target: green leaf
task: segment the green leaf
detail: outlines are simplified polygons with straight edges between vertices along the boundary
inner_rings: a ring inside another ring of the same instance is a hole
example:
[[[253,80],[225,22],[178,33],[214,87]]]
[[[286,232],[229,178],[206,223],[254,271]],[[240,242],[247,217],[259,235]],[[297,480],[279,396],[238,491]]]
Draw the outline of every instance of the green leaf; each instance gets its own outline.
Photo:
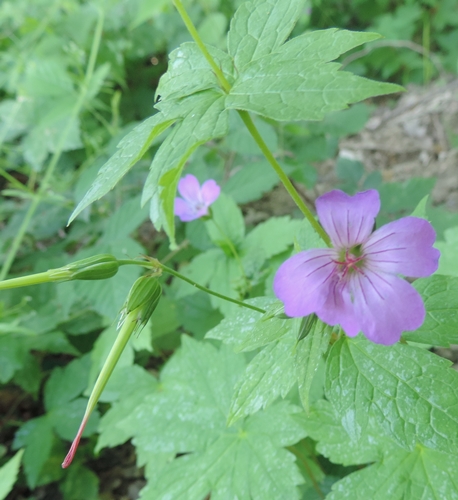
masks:
[[[420,328],[412,332],[404,332],[403,338],[408,341],[424,343],[430,345],[448,347],[449,345],[458,343],[458,319],[457,315],[458,293],[458,277],[454,277],[435,275],[428,278],[420,279],[416,280],[413,284],[424,300],[426,311],[425,321]]]
[[[279,180],[277,175],[265,159],[254,163],[249,163],[245,165],[233,175],[229,178],[228,182],[223,185],[223,191],[232,197],[235,202],[242,204],[259,199],[265,193],[269,191],[278,184]]]
[[[96,474],[78,463],[71,466],[65,475],[65,479],[60,486],[62,492],[65,500],[98,500],[99,480]]]
[[[287,216],[284,217],[271,218],[267,221],[259,224],[249,233],[245,239],[241,248],[243,254],[243,263],[248,273],[252,273],[259,270],[267,259],[275,255],[283,252],[293,245],[294,240],[294,236],[304,222],[300,220],[292,220]]]
[[[312,330],[306,337],[297,343],[295,362],[295,366],[299,392],[302,403],[306,411],[309,412],[309,397],[314,377],[322,360],[324,354],[329,346],[329,342],[332,331],[332,328],[324,324],[320,321],[317,321]]]
[[[24,450],[20,450],[4,465],[0,469],[0,500],[4,500],[13,487],[18,475],[22,457]]]
[[[224,94],[213,90],[207,90],[197,94],[181,99],[178,107],[181,112],[182,119],[177,123],[160,147],[154,158],[144,187],[142,199],[143,205],[151,198],[150,218],[158,230],[164,227],[171,241],[171,246],[175,246],[174,205],[177,185],[185,162],[197,147],[213,138],[224,136],[227,132],[228,126],[228,119],[224,104]],[[164,110],[169,106],[176,106],[176,103],[158,103]]]
[[[282,337],[292,328],[292,320],[270,317],[259,312],[240,307],[239,309],[228,316],[216,327],[211,330],[206,334],[206,338],[216,339],[220,340],[226,344],[234,345],[237,350],[242,350],[249,351],[261,347]],[[279,303],[275,299],[264,297],[259,297],[245,301],[253,305],[270,310],[269,306],[277,308]]]
[[[412,213],[411,216],[421,218],[428,220],[428,218],[426,214],[427,206],[429,199],[430,195],[425,195],[419,202]]]
[[[441,256],[439,262],[439,268],[437,272],[441,274],[458,277],[458,259],[456,250],[458,243],[458,226],[452,228],[446,229],[444,233],[445,242],[439,241],[434,245],[441,251]]]
[[[177,117],[167,117],[162,113],[158,113],[141,123],[122,139],[118,146],[118,150],[100,169],[95,180],[90,188],[73,212],[69,220],[69,224],[88,206],[95,201],[99,199],[111,190],[132,167],[138,162],[148,149],[154,139],[174,123]]]
[[[401,450],[395,451],[384,457],[382,461],[355,473],[351,474],[333,485],[332,491],[326,498],[330,500],[365,500],[369,499],[378,500],[408,500],[429,499],[433,500],[457,498],[458,482],[456,478],[456,472],[458,465],[458,457],[437,451],[418,446],[411,452]]]
[[[67,441],[72,441],[76,435],[87,406],[88,400],[85,398],[79,398],[52,409],[47,415],[48,418],[58,436]],[[99,422],[99,413],[95,410],[91,415],[83,433],[83,437],[88,437],[96,432]],[[87,377],[87,373],[83,374]]]
[[[343,427],[331,404],[324,399],[318,401],[311,407],[310,411],[302,421],[307,434],[317,442],[316,448],[318,452],[334,463],[341,464],[345,466],[375,462],[382,459],[384,455],[399,451],[400,447],[393,441],[387,437],[375,422],[373,418],[369,420],[369,424],[366,430],[358,440],[352,440]]]
[[[32,489],[36,486],[43,466],[50,456],[51,450],[54,440],[54,435],[51,424],[45,416],[30,420],[23,425],[16,433],[13,445],[14,449],[25,447],[25,451],[23,457],[23,464],[28,486]]]
[[[458,373],[450,368],[450,362],[428,351],[408,345],[398,344],[388,347],[372,343],[360,336],[354,339],[343,338],[334,345],[328,358],[326,385],[326,395],[333,405],[337,414],[341,416],[342,424],[352,439],[357,440],[364,433],[371,414],[375,417],[386,434],[396,440],[403,447],[412,451],[417,442],[431,448],[455,454],[458,441],[457,429],[458,421]]]
[[[304,4],[304,0],[291,0],[287,2],[280,2],[273,0],[256,0],[242,3],[232,19],[228,36],[228,52],[234,59],[235,66],[239,72],[243,70],[244,66],[251,61],[266,55],[277,49],[288,37],[298,19]]]
[[[222,193],[211,208],[212,212],[212,219],[206,222],[206,227],[210,238],[213,243],[221,247],[227,255],[233,255],[230,247],[239,247],[244,238],[245,232],[245,226],[242,213],[240,209],[234,201],[228,196]]]
[[[211,89],[219,91],[220,87],[218,80],[211,67],[196,44],[193,42],[186,42],[170,53],[169,58],[168,70],[161,78],[156,93],[157,96],[161,95],[161,100],[169,100],[182,98],[202,91]],[[228,54],[207,44],[206,46],[210,54],[224,74],[229,83],[234,82],[234,70],[232,61]]]
[[[139,450],[151,450],[156,454],[164,453],[185,454],[162,466],[148,468],[148,484],[141,494],[143,499],[171,498],[175,499],[200,500],[211,492],[212,499],[238,498],[244,500],[253,498],[274,499],[282,498],[299,499],[299,492],[295,486],[303,481],[295,464],[294,456],[282,448],[293,444],[306,435],[295,418],[298,408],[284,402],[252,416],[230,428],[225,427],[234,385],[245,368],[243,356],[237,355],[227,348],[217,349],[211,345],[184,337],[182,347],[168,362],[161,374],[161,390],[153,394],[146,395],[142,403],[132,410],[130,418],[123,421],[119,426],[134,437],[133,441]]]
[[[48,411],[59,407],[71,401],[77,397],[83,392],[87,385],[88,375],[90,364],[90,357],[87,355],[70,362],[65,368],[55,368],[45,386],[44,393],[44,400],[45,406]]]
[[[104,392],[104,401],[110,400],[115,402],[111,408],[105,413],[100,422],[99,430],[100,434],[95,451],[96,453],[106,446],[114,447],[123,443],[130,438],[130,434],[120,428],[120,423],[129,419],[133,409],[139,406],[143,401],[146,396],[155,392],[157,388],[157,380],[142,368],[137,365],[132,365],[115,371],[108,382]]]
[[[20,338],[16,338],[15,336],[2,334],[0,337],[0,383],[6,383],[11,379],[16,371],[22,368],[27,355],[27,353],[23,347],[23,343]]]
[[[239,419],[255,413],[260,409],[264,409],[273,403],[280,396],[284,399],[295,383],[294,348],[297,340],[293,334],[284,335],[278,342],[273,342],[262,349],[251,361],[248,365],[245,372],[235,387],[234,394],[228,418],[228,425],[231,425]]]
[[[276,120],[320,120],[329,112],[347,108],[349,104],[377,95],[399,92],[402,88],[396,85],[376,82],[339,70],[340,64],[329,62],[347,50],[366,42],[379,38],[378,34],[343,31],[331,29],[308,33],[293,39],[282,46],[278,51],[249,63],[235,82],[226,100],[226,107],[251,111]]]

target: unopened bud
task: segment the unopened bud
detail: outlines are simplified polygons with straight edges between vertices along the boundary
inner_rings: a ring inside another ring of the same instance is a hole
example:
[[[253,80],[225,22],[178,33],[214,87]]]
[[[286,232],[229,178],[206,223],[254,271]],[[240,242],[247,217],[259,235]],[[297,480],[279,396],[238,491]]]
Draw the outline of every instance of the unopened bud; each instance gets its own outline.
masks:
[[[134,311],[137,311],[137,320],[140,324],[140,327],[145,326],[156,308],[160,299],[162,293],[162,289],[160,284],[156,278],[151,276],[143,276],[138,278],[132,287],[127,298],[124,312],[125,316]]]
[[[101,280],[111,278],[118,272],[119,264],[116,258],[109,254],[102,254],[77,261],[55,271],[60,271],[64,270],[68,272],[68,280]]]

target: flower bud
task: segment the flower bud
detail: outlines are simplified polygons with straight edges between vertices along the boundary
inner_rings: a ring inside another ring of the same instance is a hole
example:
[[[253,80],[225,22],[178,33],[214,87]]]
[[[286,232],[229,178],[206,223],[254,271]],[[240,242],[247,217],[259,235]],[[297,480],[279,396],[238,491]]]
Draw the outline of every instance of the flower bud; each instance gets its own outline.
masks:
[[[162,289],[160,284],[156,278],[151,276],[143,276],[138,278],[132,287],[127,298],[124,310],[124,315],[127,315],[134,311],[137,311],[137,320],[140,324],[140,328],[144,327],[150,318],[157,306],[162,293]]]
[[[66,270],[69,274],[68,280],[101,280],[111,278],[118,272],[119,264],[116,258],[109,254],[101,254],[95,256],[80,260],[72,263],[56,271]]]

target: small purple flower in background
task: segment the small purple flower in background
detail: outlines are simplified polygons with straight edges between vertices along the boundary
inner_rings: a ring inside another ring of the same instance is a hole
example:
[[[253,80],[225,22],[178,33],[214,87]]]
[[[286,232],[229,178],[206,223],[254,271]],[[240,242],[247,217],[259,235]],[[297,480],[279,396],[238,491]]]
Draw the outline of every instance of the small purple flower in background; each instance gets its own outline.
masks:
[[[292,317],[301,317],[314,313],[324,322],[331,325],[340,324],[348,336],[356,336],[360,331],[371,341],[381,344],[390,345],[398,341],[403,331],[418,329],[425,319],[425,308],[421,297],[415,289],[399,275],[415,278],[429,276],[437,270],[440,252],[432,246],[435,240],[435,231],[427,220],[414,217],[405,217],[389,223],[372,233],[375,218],[381,208],[378,191],[370,190],[350,196],[338,190],[334,190],[316,199],[316,207],[319,220],[331,240],[333,248],[313,249],[296,254],[281,265],[274,279],[274,291],[277,297],[284,302],[286,314]]]
[[[178,197],[175,199],[174,212],[180,219],[181,221],[186,222],[194,220],[204,216],[209,215],[209,206],[216,201],[220,193],[220,186],[213,180],[206,180],[201,187],[195,175],[188,174],[178,182],[178,191],[182,198]]]

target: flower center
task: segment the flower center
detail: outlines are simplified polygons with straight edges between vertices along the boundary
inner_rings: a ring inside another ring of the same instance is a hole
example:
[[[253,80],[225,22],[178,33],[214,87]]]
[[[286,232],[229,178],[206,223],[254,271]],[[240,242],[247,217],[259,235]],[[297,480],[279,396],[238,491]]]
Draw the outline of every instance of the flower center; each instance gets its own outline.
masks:
[[[361,249],[361,245],[342,251],[339,255],[338,260],[334,260],[335,263],[338,264],[338,271],[341,278],[343,278],[348,274],[356,272],[363,274],[361,267],[364,256]]]

